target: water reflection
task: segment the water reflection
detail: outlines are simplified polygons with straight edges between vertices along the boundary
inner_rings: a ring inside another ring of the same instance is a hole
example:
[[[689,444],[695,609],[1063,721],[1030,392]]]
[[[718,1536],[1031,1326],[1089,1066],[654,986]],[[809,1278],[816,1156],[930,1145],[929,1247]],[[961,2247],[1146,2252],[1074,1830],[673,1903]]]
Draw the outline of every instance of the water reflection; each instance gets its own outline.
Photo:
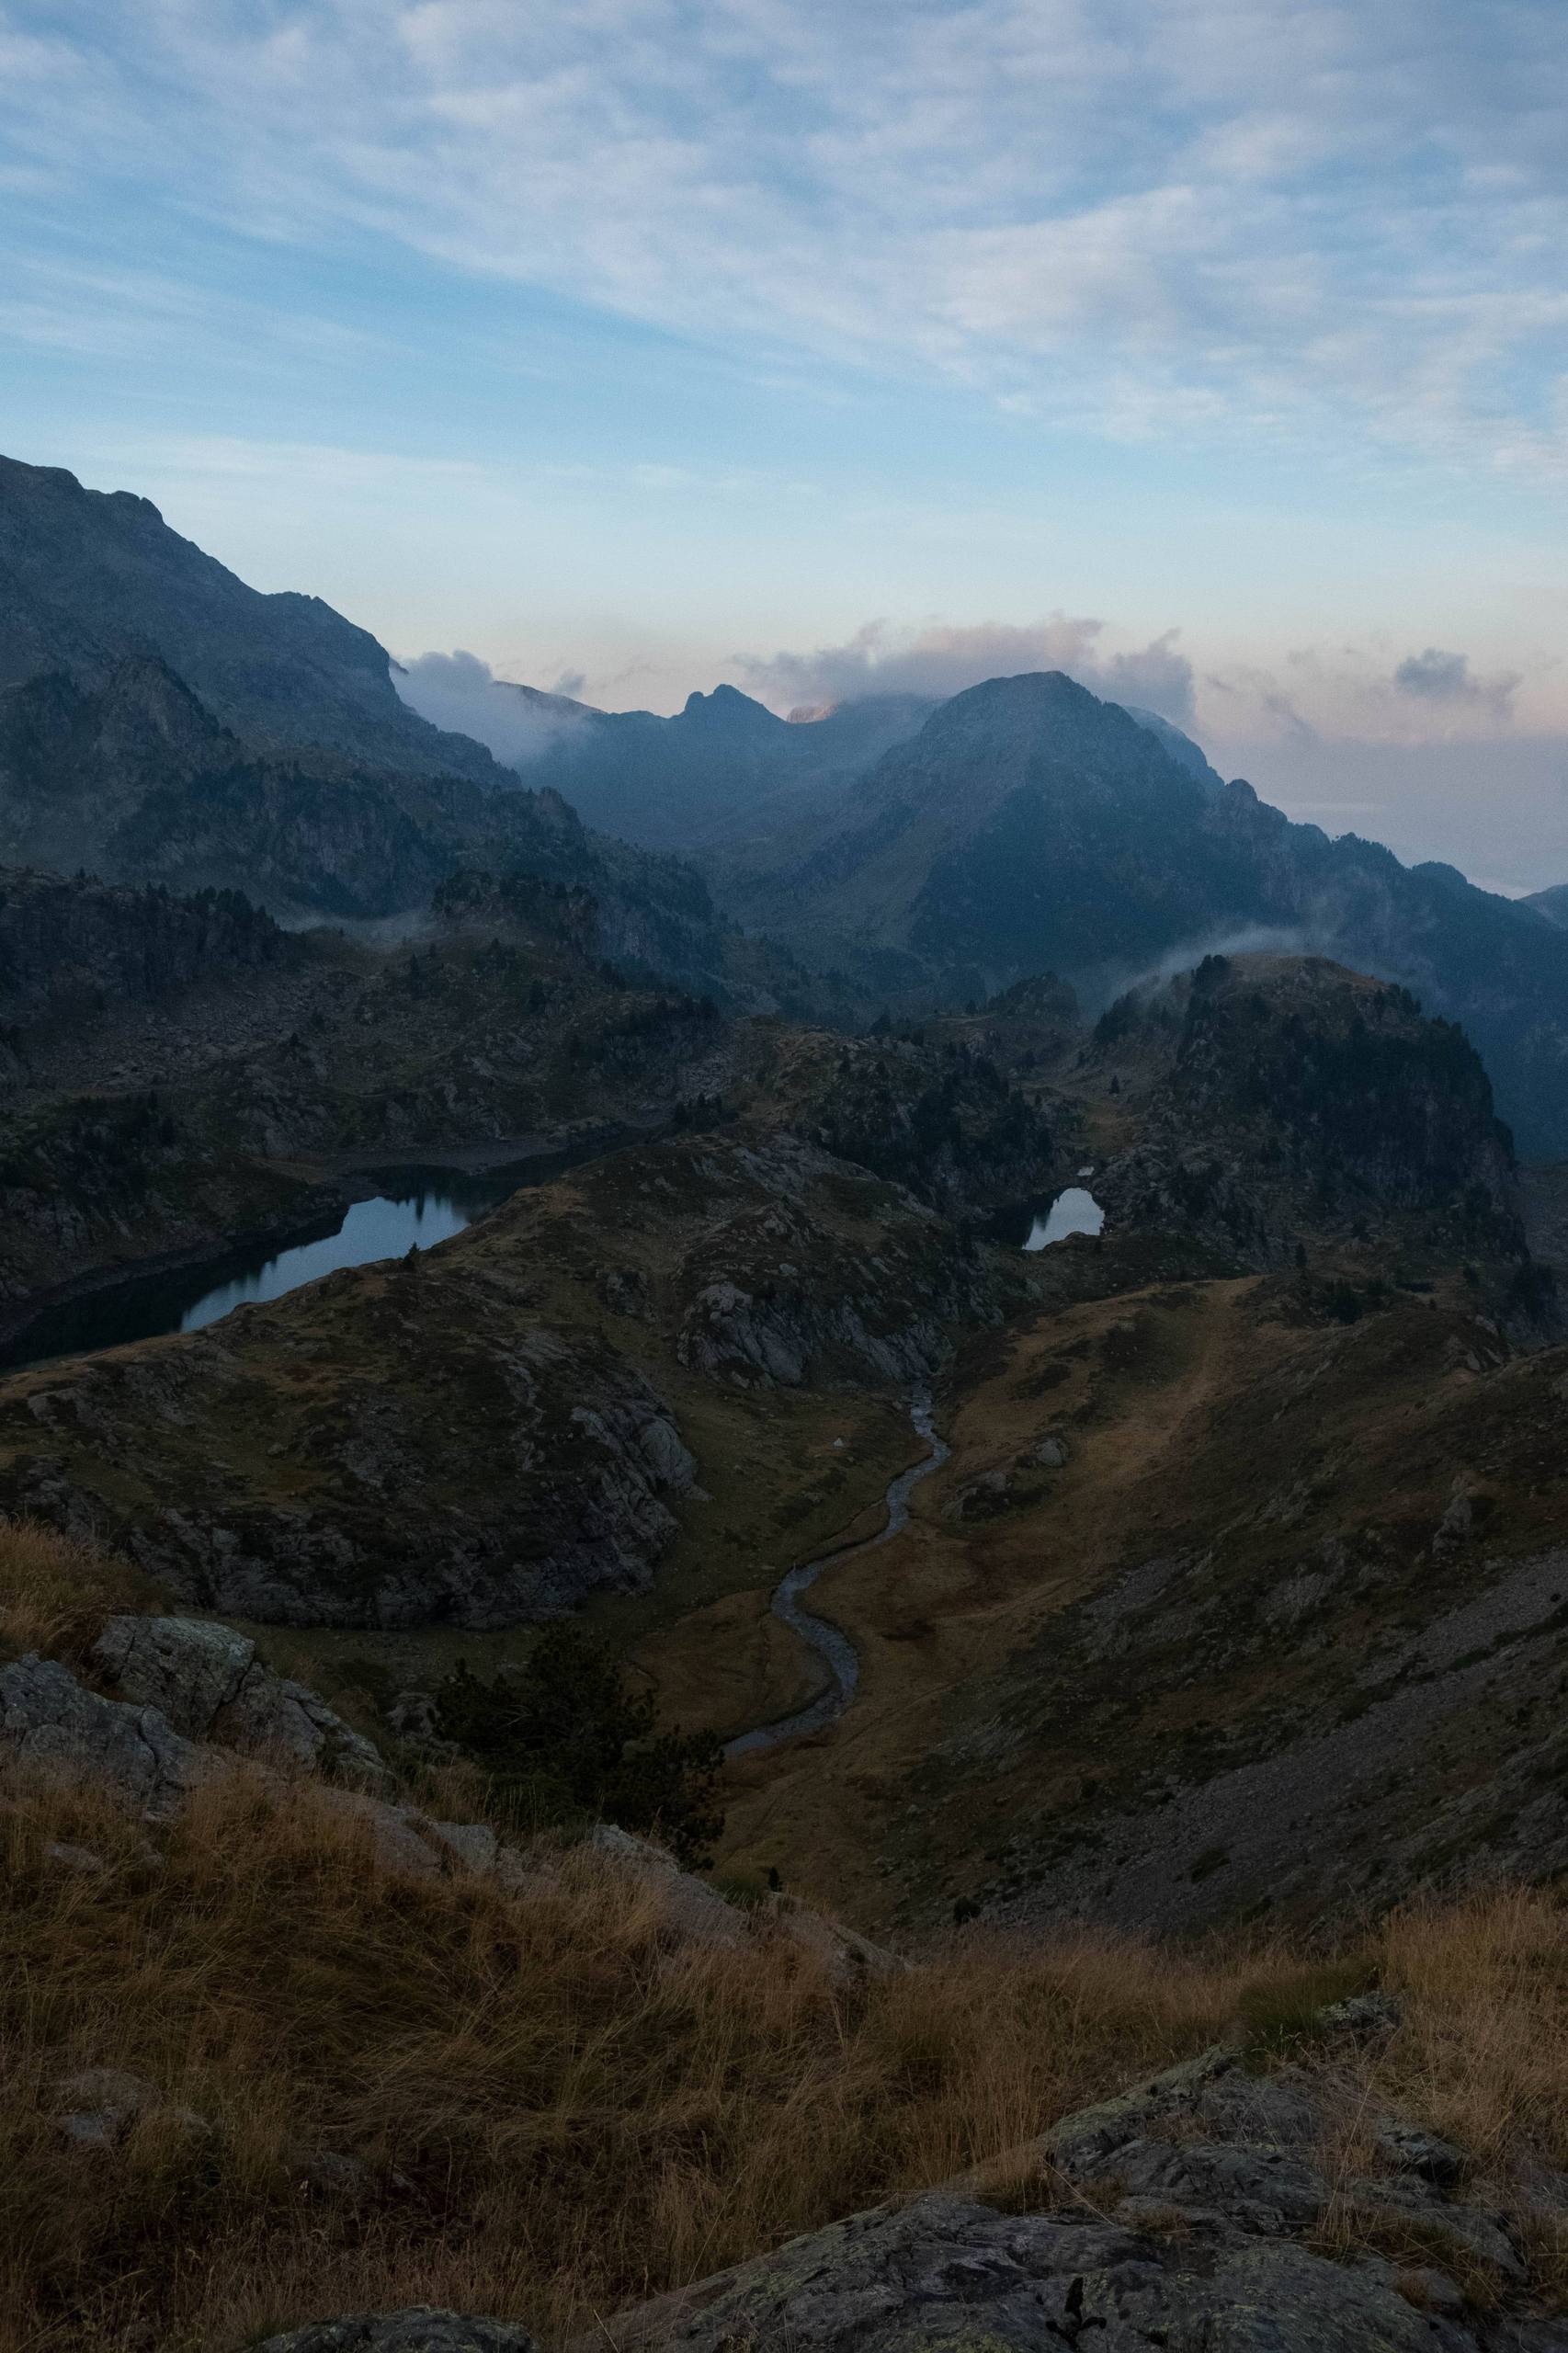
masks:
[[[65,1355],[87,1353],[142,1338],[197,1330],[222,1318],[242,1303],[269,1302],[335,1270],[405,1255],[411,1245],[425,1249],[451,1237],[525,1182],[539,1182],[550,1171],[542,1165],[523,1164],[473,1174],[444,1168],[408,1168],[376,1178],[385,1188],[374,1197],[353,1204],[335,1228],[280,1250],[265,1245],[172,1273],[132,1278],[45,1311],[0,1348],[0,1369],[14,1370]]]
[[[1099,1235],[1104,1226],[1104,1211],[1089,1192],[1081,1187],[1070,1187],[1059,1194],[1043,1215],[1035,1214],[1022,1246],[1027,1251],[1038,1251],[1072,1234]]]
[[[431,1192],[402,1197],[382,1196],[353,1204],[336,1233],[284,1250],[263,1265],[214,1286],[183,1312],[173,1329],[188,1333],[219,1319],[242,1303],[274,1301],[294,1289],[338,1269],[403,1255],[411,1247],[427,1248],[461,1232],[472,1217],[452,1196]]]

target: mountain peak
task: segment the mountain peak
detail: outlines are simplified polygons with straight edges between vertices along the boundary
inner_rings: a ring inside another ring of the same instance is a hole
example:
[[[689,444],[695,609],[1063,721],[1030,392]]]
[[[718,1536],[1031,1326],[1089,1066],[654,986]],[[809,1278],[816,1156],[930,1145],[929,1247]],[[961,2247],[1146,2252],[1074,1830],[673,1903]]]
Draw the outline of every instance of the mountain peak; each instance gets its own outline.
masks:
[[[729,732],[767,733],[785,725],[766,706],[730,685],[722,683],[707,695],[696,690],[688,696],[680,716],[683,720],[708,726],[720,727]]]
[[[132,492],[90,490],[69,472],[0,457],[0,683],[68,671],[90,689],[104,687],[122,659],[155,653],[220,722],[253,748],[291,752],[325,747],[416,774],[461,772],[484,784],[499,780],[488,754],[466,738],[439,733],[404,707],[392,688],[388,654],[374,638],[313,595],[259,593],[166,525],[154,505]]]

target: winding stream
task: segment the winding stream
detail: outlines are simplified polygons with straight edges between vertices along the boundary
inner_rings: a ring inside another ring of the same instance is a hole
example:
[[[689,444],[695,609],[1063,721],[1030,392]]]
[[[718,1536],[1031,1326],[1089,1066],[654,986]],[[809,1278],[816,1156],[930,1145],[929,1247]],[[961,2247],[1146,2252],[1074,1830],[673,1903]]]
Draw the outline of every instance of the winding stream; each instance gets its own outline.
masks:
[[[934,1429],[930,1394],[917,1390],[912,1404],[912,1423],[929,1448],[926,1458],[900,1472],[886,1489],[887,1522],[879,1533],[790,1570],[775,1587],[770,1609],[828,1668],[831,1679],[825,1690],[805,1708],[790,1716],[754,1728],[726,1743],[724,1754],[731,1757],[762,1751],[824,1728],[843,1714],[859,1680],[859,1658],[843,1629],[801,1607],[802,1597],[824,1569],[886,1543],[908,1524],[913,1489],[948,1460],[951,1449]]]

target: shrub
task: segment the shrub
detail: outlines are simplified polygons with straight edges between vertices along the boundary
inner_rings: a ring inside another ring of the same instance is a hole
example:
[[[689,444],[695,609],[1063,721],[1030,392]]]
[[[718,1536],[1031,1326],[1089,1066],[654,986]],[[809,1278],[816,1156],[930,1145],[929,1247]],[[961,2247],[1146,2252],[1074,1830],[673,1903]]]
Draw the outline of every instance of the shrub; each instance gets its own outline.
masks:
[[[656,1731],[653,1698],[631,1688],[622,1670],[601,1645],[574,1623],[564,1622],[546,1630],[525,1667],[505,1669],[487,1683],[461,1663],[437,1692],[442,1732],[487,1771],[497,1808],[525,1832],[600,1815],[628,1830],[655,1835],[683,1863],[700,1864],[723,1822],[710,1805],[723,1755],[715,1734]]]

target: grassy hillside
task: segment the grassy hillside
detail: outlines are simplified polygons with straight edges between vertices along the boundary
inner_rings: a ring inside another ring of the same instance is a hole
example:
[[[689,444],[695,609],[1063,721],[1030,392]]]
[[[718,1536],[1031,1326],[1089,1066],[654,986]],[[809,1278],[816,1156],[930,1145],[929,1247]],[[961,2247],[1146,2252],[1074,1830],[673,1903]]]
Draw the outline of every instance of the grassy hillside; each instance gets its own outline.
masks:
[[[881,2198],[903,2196],[976,2165],[1001,2183],[1020,2143],[1071,2110],[1236,2029],[1265,2068],[1309,2052],[1315,2006],[1374,1981],[1405,1997],[1394,2040],[1355,2057],[1346,2101],[1392,2100],[1459,2143],[1496,2185],[1547,2285],[1568,2289],[1568,2250],[1528,2194],[1528,2165],[1568,2163],[1568,1927],[1550,1895],[1495,1893],[1448,1910],[1417,1909],[1313,1960],[1253,1935],[1185,1952],[1082,1930],[1018,1938],[971,1929],[914,1952],[905,1969],[846,1976],[834,1961],[757,1924],[739,1944],[696,1938],[673,1904],[584,1851],[548,1886],[513,1896],[469,1876],[408,1878],[376,1863],[367,1831],[312,1781],[282,1782],[239,1765],[152,1831],[66,1780],[8,1786],[0,1825],[0,2041],[6,2065],[0,2227],[0,2347],[7,2353],[232,2353],[253,2334],[324,2311],[431,2302],[524,2316],[554,2338]],[[0,1529],[0,1621],[8,1649],[42,1643],[79,1659],[96,1621],[135,1585],[109,1560],[16,1527]],[[61,2129],[87,2069],[126,2071],[148,2087],[112,2146],[85,2144]],[[1358,2226],[1350,2210],[1325,2226],[1352,2253]]]

